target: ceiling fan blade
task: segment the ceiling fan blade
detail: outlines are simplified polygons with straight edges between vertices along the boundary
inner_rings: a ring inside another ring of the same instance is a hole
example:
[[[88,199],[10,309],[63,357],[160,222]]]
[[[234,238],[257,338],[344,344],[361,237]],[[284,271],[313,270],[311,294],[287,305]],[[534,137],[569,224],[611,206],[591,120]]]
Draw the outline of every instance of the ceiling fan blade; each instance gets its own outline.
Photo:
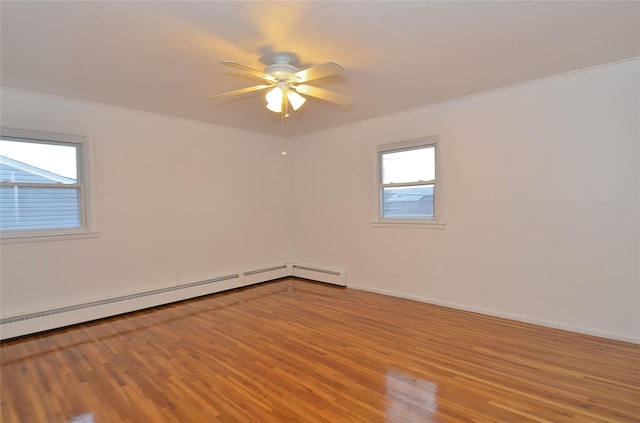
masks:
[[[261,71],[247,66],[233,61],[221,61],[220,64],[231,67],[241,70],[250,74],[266,80],[270,82],[275,82],[278,80],[271,75],[265,73]]]
[[[258,85],[245,88],[228,92],[215,95],[208,97],[209,100],[236,95],[251,92],[262,90],[268,88],[273,87],[273,85],[269,85],[263,84],[262,85]]]
[[[335,62],[328,62],[323,64],[306,69],[300,70],[294,74],[294,82],[306,82],[312,80],[334,75],[342,73],[344,69],[341,65]]]
[[[312,97],[318,98],[327,101],[345,106],[352,104],[354,98],[348,95],[327,90],[305,84],[301,84],[293,87],[298,93]]]

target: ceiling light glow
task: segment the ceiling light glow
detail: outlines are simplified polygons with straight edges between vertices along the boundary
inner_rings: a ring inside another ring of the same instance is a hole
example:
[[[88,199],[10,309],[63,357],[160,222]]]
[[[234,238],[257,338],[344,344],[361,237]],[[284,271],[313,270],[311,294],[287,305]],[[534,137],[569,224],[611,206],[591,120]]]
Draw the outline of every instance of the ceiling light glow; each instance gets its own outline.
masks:
[[[276,113],[281,113],[282,111],[283,97],[283,93],[280,87],[275,87],[267,93],[265,97],[267,101],[267,109],[268,109]]]
[[[296,92],[292,91],[287,92],[287,97],[295,112],[295,110],[297,110],[306,102],[306,98],[303,97]]]

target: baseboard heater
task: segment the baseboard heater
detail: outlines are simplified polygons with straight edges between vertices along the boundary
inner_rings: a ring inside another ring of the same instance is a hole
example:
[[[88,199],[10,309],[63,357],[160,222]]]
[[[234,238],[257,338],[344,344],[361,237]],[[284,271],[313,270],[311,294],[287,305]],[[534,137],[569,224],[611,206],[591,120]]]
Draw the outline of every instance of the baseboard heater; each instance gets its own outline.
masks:
[[[0,340],[8,339],[34,333],[67,326],[152,307],[246,286],[281,278],[291,276],[291,266],[285,264],[216,276],[204,280],[134,293],[46,310],[0,318]]]
[[[138,292],[51,309],[0,318],[0,340],[8,339],[94,320],[197,297],[291,276],[343,286],[347,285],[347,271],[322,267],[288,263],[288,264],[259,268],[216,276],[203,280],[156,289]]]
[[[347,286],[347,270],[333,269],[317,266],[296,264],[292,264],[291,267],[292,270],[291,275],[297,277],[343,286]]]

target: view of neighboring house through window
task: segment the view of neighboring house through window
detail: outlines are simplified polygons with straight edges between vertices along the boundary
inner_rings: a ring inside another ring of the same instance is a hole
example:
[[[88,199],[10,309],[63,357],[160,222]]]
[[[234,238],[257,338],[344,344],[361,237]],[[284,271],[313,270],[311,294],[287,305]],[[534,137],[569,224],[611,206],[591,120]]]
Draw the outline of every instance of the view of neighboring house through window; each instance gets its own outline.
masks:
[[[437,219],[436,194],[436,166],[437,142],[435,138],[416,142],[387,145],[378,148],[379,202],[379,217],[381,221],[404,221],[433,222]]]
[[[10,136],[5,135],[4,129],[0,141],[0,226],[3,236],[17,233],[36,234],[65,231],[71,229],[80,229],[86,227],[86,213],[83,206],[85,194],[82,167],[82,143],[67,142]]]

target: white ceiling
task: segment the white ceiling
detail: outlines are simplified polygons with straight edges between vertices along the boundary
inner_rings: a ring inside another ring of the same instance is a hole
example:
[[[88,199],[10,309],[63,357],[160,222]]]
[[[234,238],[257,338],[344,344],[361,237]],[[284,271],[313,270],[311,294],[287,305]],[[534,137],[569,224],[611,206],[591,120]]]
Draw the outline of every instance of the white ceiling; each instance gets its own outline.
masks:
[[[232,60],[263,70],[262,56],[275,51],[296,52],[304,68],[333,60],[346,67],[343,75],[310,82],[314,85],[355,96],[355,103],[347,108],[312,99],[287,120],[286,131],[289,137],[541,78],[640,56],[640,2],[587,1],[495,2],[359,1],[302,1],[280,2],[258,1],[181,1],[42,2],[0,1],[1,35],[1,84],[5,87],[40,92],[171,115],[271,134],[280,134],[280,118],[265,109],[263,92],[209,102],[207,96],[261,83],[260,80],[219,64],[220,60]]]

